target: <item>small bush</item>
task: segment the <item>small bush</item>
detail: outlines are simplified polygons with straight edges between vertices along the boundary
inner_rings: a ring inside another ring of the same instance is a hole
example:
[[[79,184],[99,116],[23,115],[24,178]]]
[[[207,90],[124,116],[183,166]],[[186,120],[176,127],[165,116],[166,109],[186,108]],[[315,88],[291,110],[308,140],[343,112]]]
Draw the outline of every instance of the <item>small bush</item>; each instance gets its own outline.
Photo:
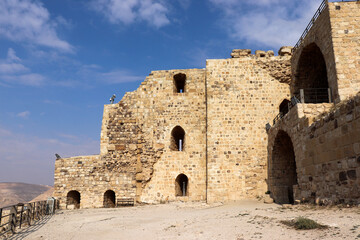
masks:
[[[328,227],[329,226],[319,224],[313,220],[303,217],[299,217],[295,219],[290,221],[282,221],[280,222],[288,226],[293,227],[296,229],[300,230],[319,229],[323,229]]]

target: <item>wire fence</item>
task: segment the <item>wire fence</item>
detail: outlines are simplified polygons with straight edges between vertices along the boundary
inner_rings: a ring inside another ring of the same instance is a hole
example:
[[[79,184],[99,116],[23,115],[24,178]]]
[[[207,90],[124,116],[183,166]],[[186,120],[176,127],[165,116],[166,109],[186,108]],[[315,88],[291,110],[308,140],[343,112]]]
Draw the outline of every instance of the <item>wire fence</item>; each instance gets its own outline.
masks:
[[[54,198],[50,198],[45,201],[40,201],[28,203],[20,203],[16,205],[7,206],[7,207],[0,208],[0,237],[4,238],[8,237],[13,234],[15,234],[17,229],[21,229],[22,227],[31,226],[36,222],[40,220],[45,216],[54,214],[57,207],[57,203]]]

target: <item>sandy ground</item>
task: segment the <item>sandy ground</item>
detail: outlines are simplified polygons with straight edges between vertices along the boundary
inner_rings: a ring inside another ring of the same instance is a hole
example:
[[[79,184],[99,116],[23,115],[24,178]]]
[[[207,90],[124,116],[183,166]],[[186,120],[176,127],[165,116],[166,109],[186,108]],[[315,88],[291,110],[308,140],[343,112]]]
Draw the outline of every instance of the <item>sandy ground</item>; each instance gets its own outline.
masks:
[[[173,203],[161,205],[149,205],[133,207],[110,209],[88,209],[59,211],[56,215],[46,218],[41,222],[14,235],[11,239],[54,240],[74,239],[79,240],[102,239],[151,240],[162,239],[171,240],[180,239],[184,240],[199,239],[215,239],[238,240],[261,239],[291,240],[302,239],[360,239],[360,208],[344,208],[334,207],[330,208],[310,206],[282,206],[274,204],[265,204],[253,201],[244,201],[225,205],[217,204],[209,205],[202,203]],[[330,226],[328,229],[316,230],[295,230],[280,223],[281,220],[290,220],[299,216],[304,216]]]

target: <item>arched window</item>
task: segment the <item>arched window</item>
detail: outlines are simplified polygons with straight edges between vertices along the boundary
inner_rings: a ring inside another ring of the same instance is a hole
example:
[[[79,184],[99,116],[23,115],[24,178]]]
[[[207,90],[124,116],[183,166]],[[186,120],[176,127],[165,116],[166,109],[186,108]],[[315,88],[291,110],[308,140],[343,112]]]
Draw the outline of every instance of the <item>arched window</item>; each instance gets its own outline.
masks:
[[[298,63],[295,77],[294,94],[302,101],[306,103],[314,103],[331,102],[331,96],[329,96],[330,91],[329,88],[326,65],[324,57],[319,47],[315,43],[311,43],[302,50]]]
[[[188,196],[188,177],[184,174],[179,174],[176,179],[175,182],[175,196]]]
[[[105,208],[111,208],[115,207],[116,201],[116,197],[115,192],[111,190],[107,190],[104,194],[104,200],[103,204]]]
[[[72,190],[73,191],[69,191],[67,195],[67,203],[66,201],[67,208],[71,209],[79,209],[80,207],[80,199],[81,201],[80,193],[78,191]]]
[[[289,105],[290,101],[286,99],[284,99],[279,106],[279,112],[283,115],[281,116],[285,116],[289,111]]]
[[[177,93],[184,93],[186,89],[186,75],[182,73],[177,73],[179,74],[174,75],[174,92]]]
[[[289,203],[294,203],[293,186],[297,184],[297,174],[295,156],[293,145],[291,139],[285,131],[279,131],[275,139],[272,153],[272,157],[271,161],[269,165],[269,186],[271,194],[274,199],[276,203],[282,203],[280,204]]]
[[[182,151],[184,150],[185,142],[185,132],[183,128],[179,126],[177,126],[172,130],[171,135],[171,140],[170,149],[173,151]]]

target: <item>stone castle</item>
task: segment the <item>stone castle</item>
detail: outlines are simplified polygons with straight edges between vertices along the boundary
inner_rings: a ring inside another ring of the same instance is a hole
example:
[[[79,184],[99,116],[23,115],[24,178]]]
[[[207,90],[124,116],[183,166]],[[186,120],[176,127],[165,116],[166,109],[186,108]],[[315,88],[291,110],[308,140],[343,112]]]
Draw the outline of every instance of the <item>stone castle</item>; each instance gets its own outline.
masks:
[[[104,106],[99,155],[74,157],[55,160],[55,187],[54,196],[59,200],[61,208],[86,208],[115,206],[120,199],[132,199],[135,203],[160,203],[170,201],[194,201],[221,202],[270,197],[277,203],[292,203],[300,201],[323,203],[360,203],[360,93],[360,1],[334,2],[324,1],[294,48],[282,47],[276,57],[272,51],[256,51],[254,56],[250,50],[233,50],[231,58],[207,60],[205,69],[186,69],[151,72],[137,90],[126,94],[119,103]]]

